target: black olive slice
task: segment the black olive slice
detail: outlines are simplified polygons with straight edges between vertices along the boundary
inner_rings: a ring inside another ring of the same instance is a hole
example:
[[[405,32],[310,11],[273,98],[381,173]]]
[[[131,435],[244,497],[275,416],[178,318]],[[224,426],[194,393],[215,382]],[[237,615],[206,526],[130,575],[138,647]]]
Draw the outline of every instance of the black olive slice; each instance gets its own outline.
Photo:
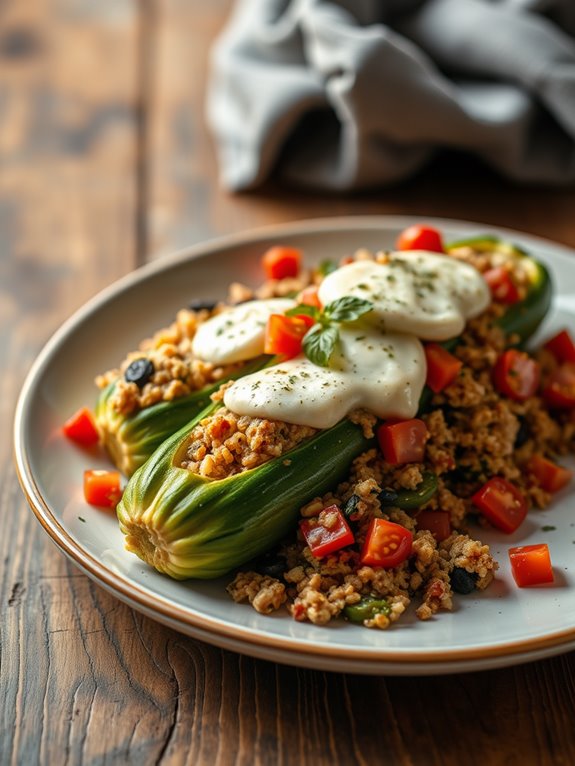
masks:
[[[479,577],[477,573],[473,572],[471,573],[460,567],[455,567],[452,572],[450,577],[452,590],[460,594],[466,595],[472,592],[476,587],[476,583]]]
[[[192,311],[199,311],[204,310],[212,312],[217,305],[217,301],[213,300],[205,299],[192,299],[188,304],[188,309]]]
[[[124,373],[125,381],[135,383],[140,389],[147,383],[154,373],[155,369],[152,361],[144,357],[132,361]]]

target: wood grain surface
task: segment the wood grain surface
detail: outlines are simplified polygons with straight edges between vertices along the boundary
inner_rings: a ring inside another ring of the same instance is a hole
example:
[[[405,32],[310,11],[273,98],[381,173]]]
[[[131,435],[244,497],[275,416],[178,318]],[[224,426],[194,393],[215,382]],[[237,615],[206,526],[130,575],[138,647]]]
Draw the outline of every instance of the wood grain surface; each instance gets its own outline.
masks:
[[[16,0],[0,4],[0,350],[3,374],[0,378],[0,548],[0,764],[184,764],[217,766],[423,764],[450,766],[461,764],[568,766],[575,763],[575,653],[505,670],[431,678],[376,678],[302,670],[239,656],[182,636],[130,610],[83,576],[58,552],[36,522],[20,492],[12,460],[11,426],[15,401],[32,360],[57,326],[100,288],[149,259],[220,234],[293,219],[348,214],[381,213],[455,217],[525,230],[575,247],[575,191],[513,187],[472,162],[455,157],[438,159],[423,175],[392,190],[335,198],[270,187],[256,194],[232,196],[219,189],[213,149],[205,127],[203,102],[208,49],[230,10],[228,0]]]

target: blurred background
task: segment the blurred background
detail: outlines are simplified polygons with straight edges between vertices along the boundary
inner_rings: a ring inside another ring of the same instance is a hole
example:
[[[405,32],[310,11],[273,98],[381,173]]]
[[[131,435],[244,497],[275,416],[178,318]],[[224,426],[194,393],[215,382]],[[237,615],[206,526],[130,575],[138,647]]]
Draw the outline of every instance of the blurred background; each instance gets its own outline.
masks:
[[[62,316],[50,315],[49,306],[77,307],[99,288],[148,259],[224,233],[295,218],[345,214],[386,213],[451,216],[547,234],[555,218],[558,239],[575,245],[575,232],[565,230],[564,222],[575,202],[575,193],[564,189],[546,190],[544,211],[540,189],[507,183],[473,160],[443,155],[411,181],[372,192],[334,197],[267,185],[254,193],[232,195],[219,187],[213,142],[205,123],[205,94],[209,47],[227,19],[231,0],[14,0],[0,3],[0,202],[2,318],[6,320],[14,284],[18,280],[18,300],[40,311],[46,336]]]
[[[206,180],[215,174],[213,158],[203,126],[202,97],[208,46],[229,3],[224,0],[173,1],[101,0],[28,0],[0,4],[0,197],[1,225],[5,241],[3,251],[17,249],[21,268],[67,269],[80,259],[106,283],[118,275],[118,261],[130,256],[142,261],[148,252],[157,252],[209,235]]]

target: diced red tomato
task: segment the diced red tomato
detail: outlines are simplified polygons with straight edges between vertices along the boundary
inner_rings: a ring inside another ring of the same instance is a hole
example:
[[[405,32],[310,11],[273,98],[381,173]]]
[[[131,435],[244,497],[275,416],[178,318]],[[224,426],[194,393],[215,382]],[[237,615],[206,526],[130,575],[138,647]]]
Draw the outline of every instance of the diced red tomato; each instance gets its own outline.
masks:
[[[566,330],[562,330],[550,339],[543,346],[550,351],[559,363],[568,363],[575,364],[575,344],[568,331]]]
[[[268,318],[263,349],[266,354],[280,355],[290,358],[295,356],[301,352],[303,338],[314,322],[313,318],[305,315],[289,316],[281,314],[273,314]]]
[[[575,405],[575,365],[566,363],[562,365],[552,372],[542,390],[542,396],[550,407],[561,409],[572,409]]]
[[[554,576],[549,552],[548,545],[543,543],[525,546],[514,547],[509,549],[509,556],[512,574],[518,587],[526,587],[554,582]]]
[[[63,433],[71,440],[83,446],[92,446],[98,443],[99,439],[99,434],[91,412],[88,408],[84,407],[80,409],[65,422],[62,428]]]
[[[539,454],[534,454],[527,463],[527,471],[535,477],[539,486],[545,491],[554,493],[566,486],[572,480],[573,472],[564,467],[557,464]]]
[[[277,280],[289,277],[295,277],[299,274],[302,257],[302,251],[293,247],[281,246],[275,246],[268,249],[264,254],[262,258],[262,265],[267,278]]]
[[[425,423],[421,420],[416,418],[397,422],[385,422],[377,430],[378,441],[385,460],[390,464],[396,465],[414,462],[422,462],[428,433]]]
[[[335,504],[322,510],[317,517],[302,520],[299,525],[312,554],[317,558],[321,558],[342,548],[354,544],[354,536],[342,512]]]
[[[446,586],[445,582],[437,578],[432,578],[425,590],[427,597],[435,599],[442,599],[446,594]]]
[[[293,604],[292,617],[297,621],[305,621],[306,617],[307,610],[303,603],[297,602]]]
[[[452,531],[449,512],[438,510],[425,510],[418,513],[416,519],[418,529],[429,530],[438,542],[447,539],[450,535]]]
[[[86,502],[92,505],[108,508],[115,508],[122,496],[121,481],[120,473],[117,471],[95,470],[86,470],[84,473],[84,495]]]
[[[528,509],[527,500],[518,488],[504,478],[496,476],[485,483],[471,499],[473,504],[480,510],[483,516],[495,527],[506,533],[512,533],[519,527],[526,517]]]
[[[315,318],[307,314],[297,314],[292,317],[297,319],[304,323],[304,324],[308,329],[312,327],[316,322]]]
[[[502,266],[498,266],[484,272],[483,276],[489,287],[492,295],[495,301],[509,305],[511,305],[519,301],[521,297],[517,286],[514,282],[508,269]]]
[[[436,229],[432,227],[423,225],[412,225],[401,232],[397,239],[396,246],[398,250],[424,250],[436,252],[445,252],[445,250],[440,232]]]
[[[321,308],[321,304],[318,293],[318,285],[310,285],[301,291],[298,296],[298,303],[310,306],[319,309]]]
[[[426,382],[429,387],[434,393],[438,393],[450,384],[457,377],[462,366],[462,361],[456,357],[440,345],[435,343],[429,343],[424,346],[427,364],[427,375]]]
[[[541,372],[539,363],[524,352],[517,349],[508,349],[498,359],[493,370],[493,380],[496,388],[499,392],[516,401],[524,401],[535,394],[539,386]]]
[[[412,532],[400,525],[380,518],[374,518],[370,524],[362,549],[360,557],[361,563],[365,565],[392,568],[397,566],[407,559],[411,553],[413,537]]]

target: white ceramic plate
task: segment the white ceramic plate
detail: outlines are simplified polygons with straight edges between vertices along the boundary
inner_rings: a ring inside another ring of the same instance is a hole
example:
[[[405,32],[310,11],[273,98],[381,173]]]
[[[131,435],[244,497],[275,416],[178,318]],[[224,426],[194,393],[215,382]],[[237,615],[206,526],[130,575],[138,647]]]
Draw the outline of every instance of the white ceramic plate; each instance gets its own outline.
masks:
[[[225,592],[225,581],[176,583],[148,568],[126,551],[114,517],[86,505],[81,491],[83,469],[110,466],[104,456],[79,449],[61,436],[60,425],[76,408],[95,402],[94,375],[113,366],[146,335],[170,322],[176,310],[194,297],[225,297],[227,284],[235,279],[256,285],[261,279],[259,256],[269,244],[284,243],[304,248],[307,263],[344,256],[363,246],[374,249],[392,247],[398,232],[414,220],[403,218],[371,217],[310,221],[274,227],[202,245],[144,267],[103,291],[65,323],[42,351],[29,374],[19,400],[15,423],[16,462],[22,486],[37,518],[54,542],[89,576],[119,598],[149,616],[187,634],[228,649],[279,662],[334,671],[403,675],[434,674],[500,667],[575,649],[575,489],[563,491],[545,512],[533,512],[519,530],[511,536],[481,531],[481,538],[490,544],[500,566],[496,582],[482,594],[456,598],[456,609],[423,623],[411,613],[387,631],[368,630],[339,621],[324,628],[293,621],[287,614],[264,617],[246,605],[233,604]],[[517,242],[549,264],[556,287],[555,306],[539,335],[544,337],[562,326],[575,326],[575,254],[567,248],[514,232],[496,232]],[[507,550],[511,545],[549,542],[555,574],[554,586],[518,590],[509,571]],[[439,220],[433,221],[449,239],[494,231],[485,225]]]

